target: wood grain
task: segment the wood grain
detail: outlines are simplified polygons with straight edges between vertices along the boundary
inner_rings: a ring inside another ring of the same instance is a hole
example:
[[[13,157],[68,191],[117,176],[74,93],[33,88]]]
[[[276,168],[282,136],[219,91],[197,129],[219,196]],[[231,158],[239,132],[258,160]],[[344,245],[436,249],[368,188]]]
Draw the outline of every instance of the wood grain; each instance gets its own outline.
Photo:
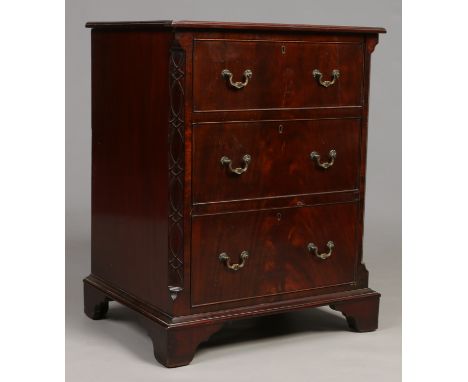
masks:
[[[146,28],[158,29],[157,28],[185,29],[228,30],[251,31],[268,31],[277,30],[283,32],[294,31],[307,32],[358,33],[365,34],[386,33],[385,28],[375,27],[349,26],[315,25],[301,24],[284,24],[266,23],[228,22],[200,21],[182,20],[178,21],[166,20],[157,20],[155,21],[112,21],[90,22],[86,23],[86,27],[91,28],[109,29],[118,27],[127,29]]]
[[[329,119],[327,120],[302,120],[296,121],[220,123],[200,123],[193,126],[193,172],[192,191],[194,204],[201,203],[289,195],[349,190],[353,190],[359,188],[360,130],[360,119]],[[243,168],[245,164],[242,159],[245,154],[251,155],[251,159],[246,172],[239,175],[231,173],[228,166],[221,164],[220,160],[224,155],[231,159],[233,167]],[[309,157],[312,151],[319,152],[321,162],[330,162],[329,153],[332,149],[338,153],[333,165],[327,169],[320,167],[317,162]]]
[[[192,359],[198,345],[205,341],[227,321],[235,320],[294,311],[322,306],[330,304],[333,309],[340,310],[345,314],[352,329],[359,331],[366,331],[375,330],[378,317],[378,309],[380,294],[368,288],[341,292],[329,293],[297,299],[292,299],[282,302],[265,303],[232,309],[214,310],[202,313],[176,317],[167,316],[156,308],[138,300],[94,277],[89,275],[84,281],[85,289],[90,292],[85,294],[85,306],[93,306],[95,301],[115,300],[138,313],[142,324],[148,331],[153,343],[155,358],[166,367],[174,367],[187,365]]]
[[[199,343],[208,339],[225,321],[327,305],[344,313],[351,327],[359,332],[377,329],[379,294],[367,288],[368,272],[362,261],[362,248],[369,97],[370,57],[384,28],[372,28],[241,23],[177,22],[163,20],[154,22],[115,22],[87,23],[92,28],[92,273],[84,281],[84,311],[91,319],[105,319],[111,299],[119,302],[140,313],[153,341],[156,358],[168,368],[189,364]],[[219,74],[224,67],[233,71],[236,81],[246,68],[254,70],[252,81],[242,91],[234,91]],[[220,163],[220,156],[229,156],[236,168],[244,153],[253,156],[247,173],[232,177]],[[228,270],[218,254],[225,251],[237,263],[242,249],[250,252],[245,267],[237,271]],[[342,72],[335,85],[324,89],[312,75],[313,68],[321,70],[326,80],[334,68]],[[310,151],[318,151],[326,162],[331,149],[338,151],[334,165],[325,171],[310,159]],[[306,249],[311,241],[324,253],[329,239],[336,244],[331,257],[323,261]],[[175,285],[178,292],[168,290]]]
[[[357,206],[353,203],[323,206],[236,213],[224,215],[193,217],[192,229],[192,305],[216,303],[267,295],[276,295],[309,289],[353,283],[355,279],[356,255],[356,237],[354,229],[357,217]],[[249,255],[245,267],[237,271],[230,270],[218,259],[219,253],[226,252],[231,258],[233,263],[240,263],[239,255],[243,251],[248,251]],[[328,260],[323,260],[308,252],[307,245],[311,242],[317,245],[321,252],[328,252],[326,245],[331,239],[336,246]]]
[[[250,41],[221,39],[219,40],[196,40],[194,47],[193,107],[195,111],[244,109],[264,109],[332,106],[357,106],[361,104],[363,62],[362,43],[314,43],[306,41],[295,42],[259,41]],[[253,75],[246,87],[242,89],[232,88],[221,74],[224,69],[230,70],[234,76],[234,81],[243,81],[243,74],[246,69],[252,70]],[[330,79],[333,70],[338,69],[341,74],[335,85],[326,88],[320,85],[311,73],[318,68],[323,74],[325,79]]]
[[[168,137],[169,114],[168,94],[169,48],[171,44],[170,33],[139,31],[130,33],[94,30],[92,34],[92,265],[92,273],[148,302],[159,306],[168,311],[172,309],[168,289],[167,272],[160,272],[163,267],[167,270],[168,238],[168,202],[168,188]],[[165,73],[164,77],[157,73]]]

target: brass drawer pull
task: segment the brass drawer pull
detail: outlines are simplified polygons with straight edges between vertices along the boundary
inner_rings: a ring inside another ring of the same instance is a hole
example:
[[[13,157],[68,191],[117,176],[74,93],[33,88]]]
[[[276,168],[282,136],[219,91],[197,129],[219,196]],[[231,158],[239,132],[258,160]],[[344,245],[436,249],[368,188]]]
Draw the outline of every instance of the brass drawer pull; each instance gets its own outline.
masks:
[[[310,153],[310,157],[312,160],[316,160],[317,164],[321,167],[325,169],[329,168],[329,167],[333,166],[335,159],[337,154],[335,150],[333,150],[333,149],[329,151],[329,158],[330,158],[329,162],[325,162],[321,163],[320,160],[321,155],[317,153],[319,152],[313,151]]]
[[[232,167],[232,160],[226,156],[221,157],[220,161],[223,166],[228,164],[229,171],[233,173],[239,175],[247,171],[249,164],[251,160],[251,156],[249,154],[245,154],[242,158],[244,165],[241,169],[241,167],[235,168]]]
[[[334,250],[334,245],[333,241],[328,241],[327,246],[329,250],[328,253],[319,253],[318,251],[318,247],[313,243],[309,243],[307,246],[308,251],[312,253],[312,252],[316,254],[315,255],[321,259],[325,259],[329,258],[332,254],[333,248]]]
[[[244,251],[240,254],[241,262],[242,263],[235,264],[231,264],[229,255],[226,255],[228,254],[224,252],[220,254],[219,255],[219,260],[226,263],[227,268],[231,270],[236,271],[244,267],[247,259],[248,259],[249,255],[248,251]]]
[[[336,69],[332,71],[332,78],[334,78],[330,81],[323,81],[322,79],[323,75],[318,69],[314,69],[313,71],[313,75],[315,79],[319,82],[319,84],[327,88],[333,85],[340,76],[340,71]]]
[[[229,81],[230,86],[237,89],[241,89],[247,86],[249,79],[251,79],[253,74],[251,70],[249,69],[245,70],[243,74],[244,78],[244,82],[233,82],[233,74],[228,69],[224,69],[221,73],[222,77],[228,79]]]

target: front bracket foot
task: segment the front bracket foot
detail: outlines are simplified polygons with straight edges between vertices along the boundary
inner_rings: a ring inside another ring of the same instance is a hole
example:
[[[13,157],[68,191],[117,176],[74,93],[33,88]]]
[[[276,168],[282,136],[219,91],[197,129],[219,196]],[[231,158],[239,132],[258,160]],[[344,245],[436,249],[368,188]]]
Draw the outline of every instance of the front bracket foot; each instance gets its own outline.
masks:
[[[339,311],[346,317],[349,327],[358,332],[366,332],[375,331],[378,327],[379,304],[380,294],[376,293],[367,297],[363,297],[362,299],[343,302],[338,302],[329,306],[333,309]]]
[[[211,335],[221,329],[223,323],[209,324],[193,327],[165,327],[146,318],[145,322],[150,338],[152,339],[155,358],[163,365],[169,368],[188,365],[192,360],[198,346],[203,342],[207,341]]]

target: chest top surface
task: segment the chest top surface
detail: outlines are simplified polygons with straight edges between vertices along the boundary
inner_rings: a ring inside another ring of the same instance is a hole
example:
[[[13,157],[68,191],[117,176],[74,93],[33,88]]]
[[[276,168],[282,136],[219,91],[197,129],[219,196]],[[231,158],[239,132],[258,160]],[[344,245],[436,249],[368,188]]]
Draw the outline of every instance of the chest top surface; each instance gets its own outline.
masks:
[[[233,31],[237,30],[246,31],[271,31],[286,32],[290,31],[301,32],[330,33],[343,33],[347,34],[352,33],[367,34],[386,33],[385,28],[377,27],[347,26],[320,25],[298,24],[266,23],[234,22],[195,21],[189,20],[156,20],[154,21],[112,21],[90,22],[86,23],[86,27],[98,29],[158,29],[191,30],[220,30]]]

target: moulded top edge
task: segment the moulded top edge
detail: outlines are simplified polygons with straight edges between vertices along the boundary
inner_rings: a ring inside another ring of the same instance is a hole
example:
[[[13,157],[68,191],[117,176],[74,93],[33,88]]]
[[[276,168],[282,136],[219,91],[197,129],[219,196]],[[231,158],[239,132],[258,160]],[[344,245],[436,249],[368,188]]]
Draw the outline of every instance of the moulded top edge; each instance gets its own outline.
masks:
[[[297,24],[263,23],[235,22],[192,21],[188,20],[173,21],[169,20],[159,20],[155,21],[114,21],[92,22],[86,23],[86,27],[91,28],[107,29],[117,28],[134,29],[138,28],[155,29],[163,28],[178,29],[225,30],[277,31],[290,32],[298,31],[303,32],[340,33],[367,33],[371,34],[382,33],[386,33],[386,29],[379,27],[345,26],[319,25]]]

